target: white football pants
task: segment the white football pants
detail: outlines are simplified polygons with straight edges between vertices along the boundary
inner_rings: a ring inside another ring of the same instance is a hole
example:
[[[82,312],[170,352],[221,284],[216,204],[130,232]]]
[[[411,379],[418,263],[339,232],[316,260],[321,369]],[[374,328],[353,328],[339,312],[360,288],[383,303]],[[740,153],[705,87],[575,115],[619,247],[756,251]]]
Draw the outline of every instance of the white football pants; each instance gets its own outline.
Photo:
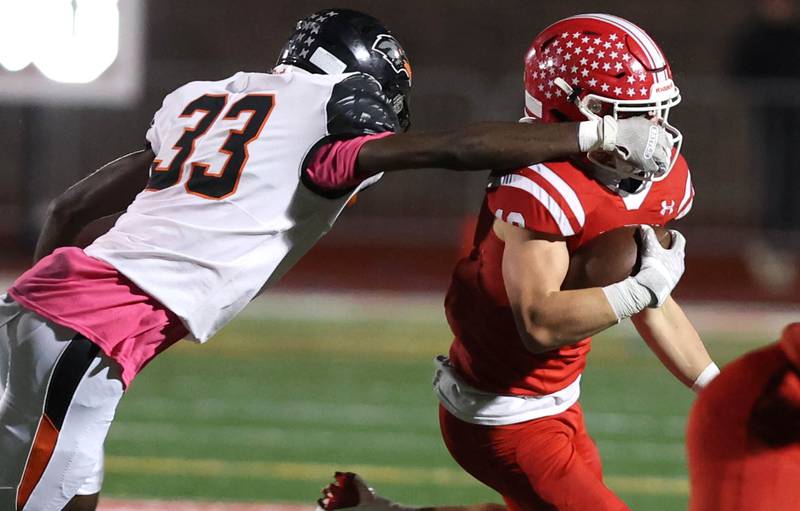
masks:
[[[100,351],[98,347],[73,330],[53,323],[22,307],[6,296],[0,296],[0,511],[61,511],[74,495],[98,493],[102,484],[103,464],[103,445],[123,390],[119,366]]]

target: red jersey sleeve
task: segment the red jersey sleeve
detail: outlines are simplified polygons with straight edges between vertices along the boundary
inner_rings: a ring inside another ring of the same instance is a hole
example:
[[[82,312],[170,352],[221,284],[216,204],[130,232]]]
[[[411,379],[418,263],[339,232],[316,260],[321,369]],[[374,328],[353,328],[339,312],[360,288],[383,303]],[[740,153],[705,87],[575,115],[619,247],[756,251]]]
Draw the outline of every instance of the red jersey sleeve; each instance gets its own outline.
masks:
[[[507,174],[491,176],[487,194],[489,208],[496,218],[528,230],[567,237],[575,235],[582,230],[585,219],[584,209],[578,196],[568,182],[551,169],[544,165],[537,165]]]
[[[685,186],[683,196],[678,208],[678,212],[674,219],[680,219],[687,215],[692,208],[695,193],[689,169],[687,167],[686,171]]]

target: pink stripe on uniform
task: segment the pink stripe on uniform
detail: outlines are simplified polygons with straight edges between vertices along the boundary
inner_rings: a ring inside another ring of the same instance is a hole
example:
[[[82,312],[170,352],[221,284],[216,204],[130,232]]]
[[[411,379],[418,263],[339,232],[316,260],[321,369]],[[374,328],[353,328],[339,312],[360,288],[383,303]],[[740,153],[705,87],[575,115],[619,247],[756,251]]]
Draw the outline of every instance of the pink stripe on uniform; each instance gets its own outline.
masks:
[[[331,142],[320,147],[306,169],[306,173],[313,183],[321,188],[328,190],[342,190],[354,188],[364,179],[370,176],[363,176],[355,177],[355,167],[359,151],[366,142],[383,138],[394,134],[390,132],[380,133],[381,134],[366,135],[347,140]]]
[[[102,351],[121,366],[123,382],[127,387],[146,364],[166,348],[188,335],[188,331],[179,318],[160,303],[148,295],[107,263],[91,258],[78,248],[69,247],[56,250],[18,278],[7,294],[19,304],[47,319],[80,333],[99,346]]]

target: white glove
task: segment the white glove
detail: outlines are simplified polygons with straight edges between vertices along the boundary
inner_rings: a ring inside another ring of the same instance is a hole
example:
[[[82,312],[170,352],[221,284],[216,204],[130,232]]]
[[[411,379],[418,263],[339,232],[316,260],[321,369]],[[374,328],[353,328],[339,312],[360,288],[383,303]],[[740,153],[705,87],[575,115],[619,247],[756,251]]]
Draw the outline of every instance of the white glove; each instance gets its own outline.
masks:
[[[640,248],[641,268],[637,274],[617,283],[604,287],[603,290],[618,319],[629,317],[641,311],[646,307],[660,307],[671,293],[684,272],[685,238],[677,231],[671,229],[672,243],[669,249],[664,249],[658,240],[652,227],[643,224],[640,228],[642,243]]]
[[[665,173],[668,168],[671,158],[673,141],[663,126],[643,117],[633,117],[625,119],[615,119],[610,116],[606,116],[601,119],[582,122],[579,128],[579,143],[581,151],[586,152],[601,151],[609,153],[634,168],[643,170],[658,175]]]
[[[652,227],[645,225],[641,225],[640,230],[642,240],[641,253],[641,269],[633,278],[652,293],[653,299],[648,306],[655,307],[661,306],[677,284],[685,270],[685,265],[684,261],[686,240],[677,230],[670,230],[672,241],[670,248],[666,249],[662,247]]]

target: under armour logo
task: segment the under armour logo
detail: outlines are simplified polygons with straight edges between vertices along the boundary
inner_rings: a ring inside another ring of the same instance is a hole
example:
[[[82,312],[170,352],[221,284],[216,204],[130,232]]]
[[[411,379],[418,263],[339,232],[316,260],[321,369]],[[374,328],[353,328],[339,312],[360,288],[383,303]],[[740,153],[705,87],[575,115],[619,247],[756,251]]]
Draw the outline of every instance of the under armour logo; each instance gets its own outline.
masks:
[[[673,214],[676,205],[675,200],[661,200],[661,207],[660,214],[663,216],[669,214]]]

